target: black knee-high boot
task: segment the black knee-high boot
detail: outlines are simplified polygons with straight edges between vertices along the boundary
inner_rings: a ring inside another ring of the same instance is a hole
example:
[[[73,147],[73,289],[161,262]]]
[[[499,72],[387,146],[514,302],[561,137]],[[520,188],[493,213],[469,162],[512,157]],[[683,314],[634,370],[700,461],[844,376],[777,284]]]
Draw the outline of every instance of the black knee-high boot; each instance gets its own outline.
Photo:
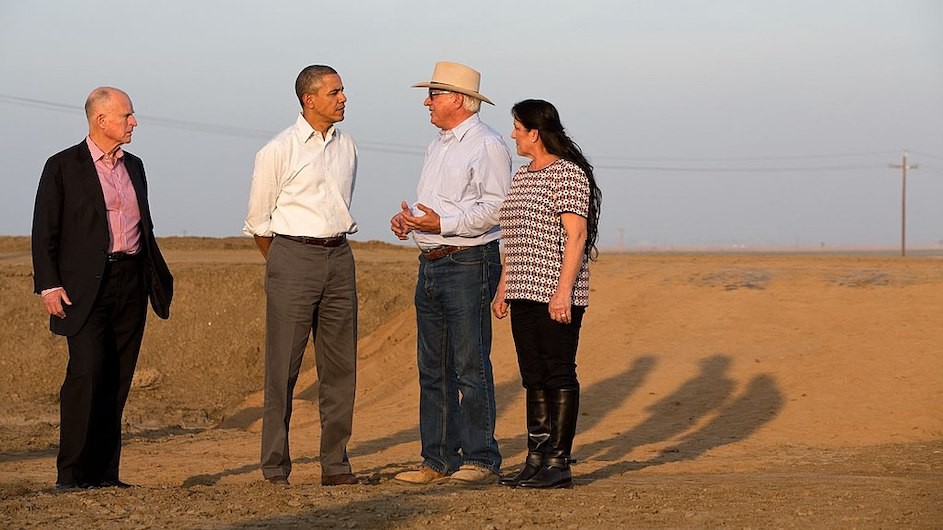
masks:
[[[579,406],[579,388],[574,389],[555,389],[546,391],[550,407],[550,417],[551,425],[549,447],[541,469],[531,479],[519,481],[518,486],[524,488],[563,488],[572,486],[572,477],[570,468],[572,444],[575,435]]]
[[[527,444],[528,452],[524,466],[518,474],[500,478],[499,483],[506,486],[516,487],[520,481],[532,478],[539,471],[542,466],[547,449],[551,430],[549,405],[546,390],[535,390],[527,389],[526,394],[526,403]]]

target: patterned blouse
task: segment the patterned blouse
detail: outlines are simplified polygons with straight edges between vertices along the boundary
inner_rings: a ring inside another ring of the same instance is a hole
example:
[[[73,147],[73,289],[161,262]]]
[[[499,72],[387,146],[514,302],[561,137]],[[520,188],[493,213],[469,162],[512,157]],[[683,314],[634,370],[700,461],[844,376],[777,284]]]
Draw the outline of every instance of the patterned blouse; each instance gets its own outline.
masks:
[[[561,272],[566,236],[560,216],[564,213],[574,213],[588,218],[590,191],[588,178],[581,168],[568,160],[560,159],[541,170],[530,172],[525,164],[514,175],[510,190],[500,211],[500,221],[505,247],[506,300],[528,300],[548,304],[555,291]],[[588,260],[584,253],[582,264],[573,291],[573,305],[587,306],[589,299],[589,275]]]

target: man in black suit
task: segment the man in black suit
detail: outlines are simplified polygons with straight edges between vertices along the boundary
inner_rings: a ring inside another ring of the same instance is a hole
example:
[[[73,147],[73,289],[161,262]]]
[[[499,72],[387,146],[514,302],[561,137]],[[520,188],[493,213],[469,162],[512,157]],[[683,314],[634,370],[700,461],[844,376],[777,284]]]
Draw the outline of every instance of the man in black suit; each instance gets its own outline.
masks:
[[[50,317],[50,331],[67,337],[69,352],[68,370],[60,392],[60,439],[56,488],[62,490],[92,487],[129,487],[119,479],[121,422],[145,328],[148,297],[157,316],[168,319],[174,281],[156,243],[147,198],[147,186],[142,160],[120,148],[130,141],[136,123],[131,99],[121,90],[103,86],[92,91],[85,104],[90,133],[82,142],[47,159],[38,187],[32,227],[32,255],[34,271],[34,287]]]

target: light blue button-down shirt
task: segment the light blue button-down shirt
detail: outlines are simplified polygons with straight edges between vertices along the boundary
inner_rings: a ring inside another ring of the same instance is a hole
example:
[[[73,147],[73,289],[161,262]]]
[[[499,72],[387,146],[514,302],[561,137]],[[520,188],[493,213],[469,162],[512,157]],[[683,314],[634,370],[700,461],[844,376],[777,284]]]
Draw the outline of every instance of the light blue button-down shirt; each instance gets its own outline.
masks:
[[[498,219],[500,207],[511,185],[511,161],[508,149],[499,133],[481,121],[477,113],[452,129],[444,132],[428,146],[417,189],[418,202],[434,210],[440,217],[440,234],[417,231],[412,232],[414,239],[421,248],[428,249],[443,245],[470,246],[482,245],[500,238]],[[424,215],[414,204],[412,210],[414,215]]]

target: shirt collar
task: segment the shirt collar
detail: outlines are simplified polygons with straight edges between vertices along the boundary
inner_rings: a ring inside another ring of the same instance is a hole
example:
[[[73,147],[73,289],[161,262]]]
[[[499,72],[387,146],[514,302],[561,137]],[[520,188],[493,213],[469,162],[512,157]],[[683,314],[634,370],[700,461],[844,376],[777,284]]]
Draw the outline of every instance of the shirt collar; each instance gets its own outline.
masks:
[[[310,140],[311,138],[316,136],[319,141],[326,143],[332,139],[336,135],[336,130],[333,125],[329,128],[325,137],[322,137],[321,133],[313,129],[313,128],[307,121],[302,114],[299,113],[295,126],[298,134],[298,138],[301,142],[303,144]]]
[[[103,158],[106,154],[103,150],[99,148],[91,139],[88,135],[86,138],[86,143],[88,147],[93,161],[97,162]],[[119,146],[115,152],[115,159],[117,160],[123,158],[123,151]]]
[[[443,133],[451,133],[454,137],[460,141],[469,131],[480,123],[480,119],[479,114],[475,113],[455,127],[447,131],[443,131]]]

